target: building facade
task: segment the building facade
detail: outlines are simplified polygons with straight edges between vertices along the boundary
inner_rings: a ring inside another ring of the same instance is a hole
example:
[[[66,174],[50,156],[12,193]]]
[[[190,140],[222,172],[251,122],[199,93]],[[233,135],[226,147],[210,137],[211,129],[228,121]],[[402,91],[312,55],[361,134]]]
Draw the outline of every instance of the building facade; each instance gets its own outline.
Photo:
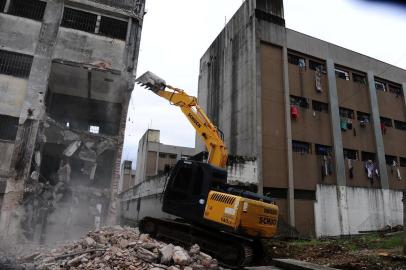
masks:
[[[283,0],[246,0],[237,12],[201,58],[198,101],[218,127],[223,131],[230,154],[248,157],[255,166],[257,190],[274,198],[280,209],[281,219],[305,235],[315,236],[355,234],[361,231],[378,229],[386,225],[402,224],[401,190],[406,187],[406,101],[404,93],[406,86],[406,71],[402,69],[338,46],[286,28],[284,19]],[[197,151],[203,150],[203,144],[197,139]]]
[[[135,184],[138,184],[144,181],[148,178],[160,175],[168,174],[175,165],[178,160],[183,159],[187,159],[195,154],[195,149],[193,148],[170,145],[167,145],[160,142],[160,131],[156,130],[148,129],[139,141],[137,157],[136,170]]]
[[[106,223],[114,222],[117,190],[120,177],[120,165],[128,105],[134,84],[145,5],[145,0],[0,0],[0,148],[2,152],[0,159],[0,187],[5,187],[0,192],[1,199],[0,226],[1,236],[19,240],[26,239],[42,242],[50,242],[72,237]]]
[[[132,161],[128,160],[124,160],[122,164],[121,169],[120,175],[121,175],[120,179],[120,183],[118,191],[119,194],[126,191],[131,187],[135,185],[135,176],[136,172],[133,168],[132,170]]]

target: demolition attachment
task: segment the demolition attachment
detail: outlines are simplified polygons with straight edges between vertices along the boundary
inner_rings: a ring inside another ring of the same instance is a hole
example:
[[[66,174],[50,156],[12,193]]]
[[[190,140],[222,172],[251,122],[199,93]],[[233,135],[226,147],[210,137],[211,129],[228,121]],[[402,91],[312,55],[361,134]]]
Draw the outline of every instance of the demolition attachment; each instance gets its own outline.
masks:
[[[147,89],[148,89],[156,93],[161,90],[164,90],[166,87],[166,81],[161,78],[153,73],[149,71],[146,72],[134,81]]]

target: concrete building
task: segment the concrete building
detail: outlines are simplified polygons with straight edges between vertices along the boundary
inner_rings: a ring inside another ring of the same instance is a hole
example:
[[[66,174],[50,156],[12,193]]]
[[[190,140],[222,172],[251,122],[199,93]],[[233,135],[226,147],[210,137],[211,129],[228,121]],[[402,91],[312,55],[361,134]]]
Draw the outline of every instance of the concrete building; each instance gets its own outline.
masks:
[[[8,237],[14,240],[27,239],[42,242],[49,242],[73,237],[90,229],[115,220],[116,197],[120,174],[121,156],[129,101],[134,84],[144,12],[145,0],[0,0],[0,152],[0,198],[1,203],[0,231],[2,238]]]
[[[119,194],[126,191],[131,187],[135,185],[135,178],[136,172],[132,167],[132,161],[128,160],[124,160],[121,167],[120,176],[120,182],[118,194],[119,192]]]
[[[201,58],[198,99],[210,118],[224,132],[225,140],[231,155],[243,156],[249,158],[258,191],[272,196],[280,208],[281,219],[305,235],[315,236],[355,234],[361,231],[378,229],[386,225],[402,224],[401,189],[406,188],[406,101],[404,93],[406,88],[406,71],[402,69],[361,54],[286,28],[282,0],[246,0]],[[196,149],[198,153],[205,148],[198,137]]]
[[[178,160],[183,159],[187,159],[195,154],[195,149],[193,148],[167,145],[160,142],[160,131],[156,130],[148,129],[139,141],[137,157],[135,184],[138,184],[146,180],[147,178],[159,175],[167,174],[171,170]]]

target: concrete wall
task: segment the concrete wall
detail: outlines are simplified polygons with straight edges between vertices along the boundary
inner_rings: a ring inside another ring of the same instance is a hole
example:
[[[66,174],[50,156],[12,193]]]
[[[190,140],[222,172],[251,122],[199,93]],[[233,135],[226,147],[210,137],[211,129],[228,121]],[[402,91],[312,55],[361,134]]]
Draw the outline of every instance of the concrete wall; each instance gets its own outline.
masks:
[[[14,142],[0,141],[0,175],[7,175],[11,162],[12,154],[14,150]]]
[[[27,80],[25,79],[15,77],[6,75],[0,74],[0,114],[12,116],[19,117],[24,101],[26,93],[27,85]]]
[[[366,188],[358,188],[346,187],[345,189],[348,208],[346,211],[349,215],[345,218],[341,217],[339,213],[340,212],[336,186],[318,185],[316,193],[317,201],[314,205],[315,221],[316,234],[318,237],[325,236],[331,236],[340,235],[342,231],[348,230],[349,234],[356,234],[360,231],[376,230],[382,228],[387,225],[398,225],[403,223],[403,216],[402,192],[393,190],[385,190]]]

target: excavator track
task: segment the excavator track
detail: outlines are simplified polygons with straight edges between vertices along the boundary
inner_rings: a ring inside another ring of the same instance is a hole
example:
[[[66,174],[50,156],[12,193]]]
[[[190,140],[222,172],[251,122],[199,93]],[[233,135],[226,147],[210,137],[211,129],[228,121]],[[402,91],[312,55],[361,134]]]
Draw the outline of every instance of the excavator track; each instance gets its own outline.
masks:
[[[253,240],[224,232],[215,231],[199,226],[195,226],[185,222],[166,219],[158,219],[149,217],[145,217],[139,224],[139,228],[140,232],[149,234],[153,237],[165,241],[169,241],[183,246],[187,249],[194,244],[198,244],[202,251],[218,259],[220,265],[229,268],[237,269],[250,265],[256,255],[257,249]]]

